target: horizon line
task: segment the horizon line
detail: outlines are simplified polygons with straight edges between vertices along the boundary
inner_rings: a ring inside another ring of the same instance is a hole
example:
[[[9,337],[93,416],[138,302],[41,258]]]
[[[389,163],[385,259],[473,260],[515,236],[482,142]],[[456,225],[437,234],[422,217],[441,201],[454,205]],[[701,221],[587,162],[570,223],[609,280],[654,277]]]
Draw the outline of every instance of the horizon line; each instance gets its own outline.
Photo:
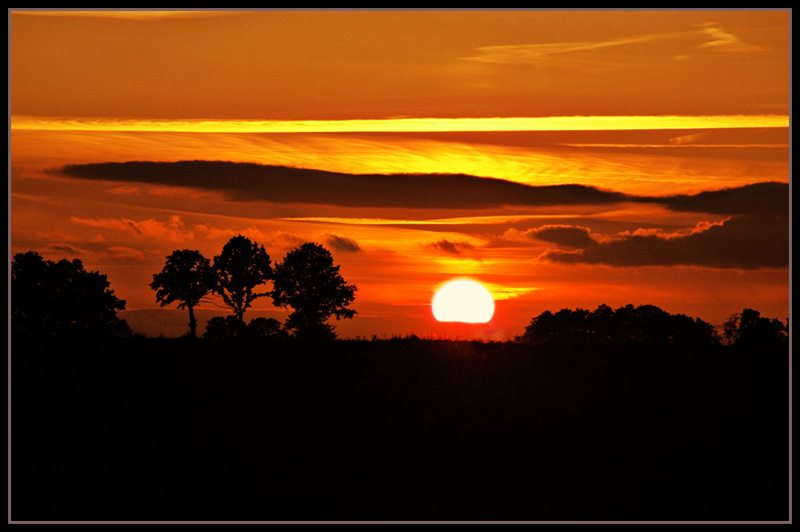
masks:
[[[163,120],[98,118],[10,116],[10,131],[92,131],[212,133],[369,133],[392,132],[494,132],[517,131],[595,131],[762,128],[789,128],[791,118],[787,115],[642,115],[588,116],[584,115],[541,117],[427,118],[400,117],[381,119],[310,120],[265,120],[197,119]]]

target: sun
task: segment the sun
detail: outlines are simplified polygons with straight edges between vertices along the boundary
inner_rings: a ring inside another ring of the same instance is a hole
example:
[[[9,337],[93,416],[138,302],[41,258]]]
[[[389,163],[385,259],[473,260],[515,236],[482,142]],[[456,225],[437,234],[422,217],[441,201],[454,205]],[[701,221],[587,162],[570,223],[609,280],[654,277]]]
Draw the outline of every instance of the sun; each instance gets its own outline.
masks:
[[[454,279],[440,286],[435,293],[431,303],[433,315],[437,321],[444,322],[488,323],[494,315],[495,305],[494,299],[489,291],[479,282],[469,279]]]

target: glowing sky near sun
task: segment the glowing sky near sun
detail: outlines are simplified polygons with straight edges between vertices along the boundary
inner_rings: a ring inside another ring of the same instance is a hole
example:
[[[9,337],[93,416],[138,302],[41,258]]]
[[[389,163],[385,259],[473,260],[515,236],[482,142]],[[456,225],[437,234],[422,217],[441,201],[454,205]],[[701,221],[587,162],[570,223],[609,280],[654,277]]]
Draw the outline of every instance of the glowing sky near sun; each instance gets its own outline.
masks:
[[[783,320],[789,313],[788,186],[790,182],[791,10],[549,11],[369,11],[9,11],[9,122],[10,254],[35,249],[49,259],[81,258],[90,269],[102,271],[131,311],[158,308],[148,282],[172,250],[191,247],[212,258],[229,237],[242,233],[264,244],[275,261],[301,242],[315,240],[331,249],[345,279],[358,285],[355,320],[334,323],[342,335],[455,335],[510,339],[542,310],[648,303],[718,323],[746,306]],[[477,278],[491,291],[498,306],[488,325],[451,329],[431,318],[430,303],[436,285],[459,275]],[[277,171],[245,186],[244,163],[308,170],[308,174]],[[179,161],[230,164],[220,175],[207,163],[186,175],[168,164]],[[159,178],[133,167],[103,166],[97,175],[92,164],[154,162]],[[543,196],[545,188],[579,186],[570,196]],[[428,174],[459,175],[458,180],[419,180]],[[263,302],[258,310],[280,318],[282,312]]]
[[[728,115],[724,116],[590,116],[534,117],[450,118],[399,118],[363,120],[252,121],[230,120],[188,120],[156,121],[106,120],[52,119],[37,117],[12,117],[11,126],[13,130],[69,131],[189,132],[198,133],[312,133],[441,132],[464,131],[474,132],[509,131],[588,131],[698,129],[751,128],[784,128],[789,126],[789,117],[782,115],[745,116]]]

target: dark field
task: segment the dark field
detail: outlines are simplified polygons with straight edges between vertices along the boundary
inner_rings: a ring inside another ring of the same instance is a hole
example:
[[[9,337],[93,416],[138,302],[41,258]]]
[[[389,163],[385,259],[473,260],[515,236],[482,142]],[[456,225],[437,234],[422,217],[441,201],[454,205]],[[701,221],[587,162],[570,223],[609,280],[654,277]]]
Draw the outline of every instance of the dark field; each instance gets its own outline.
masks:
[[[787,352],[747,352],[721,346],[702,351],[648,346],[557,347],[416,340],[340,341],[317,346],[292,342],[246,343],[134,338],[107,345],[14,344],[12,352],[11,520],[224,521],[483,521],[786,521],[789,517],[789,365]]]

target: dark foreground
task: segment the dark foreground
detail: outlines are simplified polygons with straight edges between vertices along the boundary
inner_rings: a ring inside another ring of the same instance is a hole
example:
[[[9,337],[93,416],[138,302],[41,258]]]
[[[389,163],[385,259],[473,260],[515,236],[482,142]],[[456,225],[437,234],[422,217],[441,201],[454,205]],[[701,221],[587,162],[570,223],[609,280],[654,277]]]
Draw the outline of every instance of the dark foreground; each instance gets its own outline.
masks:
[[[186,340],[134,339],[107,346],[15,343],[12,354],[11,520],[169,521],[656,521],[786,521],[789,516],[789,381],[787,353],[672,350],[652,348],[535,348],[521,345],[398,340],[371,342],[338,341],[321,348],[290,343],[249,345]]]

